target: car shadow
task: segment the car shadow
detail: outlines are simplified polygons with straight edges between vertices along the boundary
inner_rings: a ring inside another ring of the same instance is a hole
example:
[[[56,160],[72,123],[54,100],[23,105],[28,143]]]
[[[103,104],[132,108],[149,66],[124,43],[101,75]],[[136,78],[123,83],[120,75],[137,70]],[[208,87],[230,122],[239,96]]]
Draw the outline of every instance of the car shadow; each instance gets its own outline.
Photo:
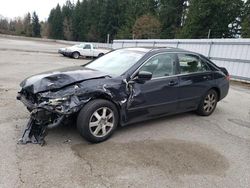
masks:
[[[72,142],[84,142],[88,143],[81,136],[77,129],[76,124],[76,117],[70,121],[59,126],[48,130],[48,136],[44,139],[50,142],[50,143],[55,142],[67,143]],[[116,131],[115,132],[114,137],[115,135],[116,139],[124,134],[129,134],[129,132],[133,132],[136,129],[144,128],[144,130],[148,128],[150,128],[154,126],[162,126],[162,124],[167,125],[168,122],[172,122],[176,120],[177,119],[184,119],[191,116],[196,116],[195,113],[191,112],[187,112],[187,113],[178,114],[159,118],[140,122],[131,124],[124,126],[118,126]]]
[[[98,59],[93,57],[87,57],[81,56],[77,59],[79,60],[83,60],[82,59],[86,60],[91,61],[95,59]],[[76,60],[78,60],[71,57],[62,55],[60,55],[60,56],[60,57],[72,59]]]
[[[158,169],[159,170],[169,177],[176,178],[185,175],[210,175],[223,177],[230,166],[228,159],[221,153],[209,145],[203,143],[198,141],[192,141],[175,137],[169,136],[158,137],[159,129],[161,132],[163,126],[168,126],[169,130],[175,127],[177,122],[181,126],[181,121],[184,125],[187,120],[185,119],[192,119],[198,118],[193,112],[189,112],[161,118],[128,125],[123,127],[119,127],[112,138],[104,142],[97,144],[93,144],[82,142],[76,144],[72,144],[71,148],[75,155],[91,164],[92,168],[98,171],[105,169],[104,176],[119,174],[121,169],[127,168],[132,173],[135,169],[138,173],[138,169],[144,172],[154,169]],[[116,168],[104,168],[107,166],[112,166],[116,160],[115,166]],[[158,138],[156,139],[148,139],[152,135]],[[151,128],[154,126],[158,126],[158,128]],[[103,163],[103,159],[105,159],[105,163]]]
[[[149,120],[147,120],[135,123],[129,124],[125,126],[119,126],[117,131],[129,131],[131,129],[143,127],[149,127],[154,126],[158,124],[166,123],[172,121],[176,119],[183,119],[190,116],[195,116],[197,115],[193,112],[185,112],[187,113],[183,113],[171,115],[162,117]]]

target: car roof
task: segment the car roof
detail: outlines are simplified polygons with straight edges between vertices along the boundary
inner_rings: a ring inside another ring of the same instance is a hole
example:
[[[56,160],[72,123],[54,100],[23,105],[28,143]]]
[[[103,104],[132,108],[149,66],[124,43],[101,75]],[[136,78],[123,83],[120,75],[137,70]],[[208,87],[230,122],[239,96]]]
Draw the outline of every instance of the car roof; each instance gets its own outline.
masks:
[[[169,52],[182,52],[182,53],[184,52],[196,54],[198,53],[193,52],[178,48],[170,47],[129,47],[127,48],[122,48],[125,49],[133,51],[140,51],[146,53],[152,52],[153,53]]]

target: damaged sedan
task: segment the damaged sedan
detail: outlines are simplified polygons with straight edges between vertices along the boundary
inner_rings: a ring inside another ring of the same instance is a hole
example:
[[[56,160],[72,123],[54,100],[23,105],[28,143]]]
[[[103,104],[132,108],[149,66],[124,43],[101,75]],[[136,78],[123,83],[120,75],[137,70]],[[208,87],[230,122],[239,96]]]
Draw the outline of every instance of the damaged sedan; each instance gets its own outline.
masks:
[[[182,112],[195,111],[200,115],[207,116],[213,113],[216,107],[218,101],[222,100],[227,94],[229,89],[229,76],[226,69],[217,66],[205,57],[199,54],[174,48],[127,48],[115,50],[85,65],[47,72],[32,76],[26,79],[20,84],[21,90],[18,94],[17,99],[23,102],[30,112],[30,119],[19,143],[32,143],[43,144],[46,130],[51,127],[55,127],[61,124],[73,116],[77,116],[77,127],[82,136],[89,142],[97,143],[107,140],[119,125],[123,126],[128,124]]]

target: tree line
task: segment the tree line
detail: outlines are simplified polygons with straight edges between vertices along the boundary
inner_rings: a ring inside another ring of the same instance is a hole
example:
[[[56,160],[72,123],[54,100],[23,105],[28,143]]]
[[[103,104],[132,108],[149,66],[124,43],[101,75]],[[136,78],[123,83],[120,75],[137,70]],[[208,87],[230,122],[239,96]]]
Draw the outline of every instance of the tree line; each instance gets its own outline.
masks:
[[[81,41],[106,42],[108,34],[111,40],[116,39],[143,39],[160,38],[164,39],[181,38],[225,38],[250,37],[250,0],[182,0],[84,0],[78,1],[74,4],[69,0],[62,6],[58,5],[52,9],[46,22],[40,22],[41,35],[48,38]],[[16,30],[16,34],[23,34],[29,36],[35,33],[34,29],[40,26],[33,21],[34,13],[30,22],[27,16],[22,20],[23,28],[19,30],[20,21],[15,20]],[[8,27],[11,32],[11,27],[13,23],[8,22]],[[0,33],[2,30],[1,24],[0,23]],[[32,27],[32,32],[27,28]],[[30,24],[32,26],[26,27]]]
[[[41,37],[41,25],[43,25],[43,22],[41,22],[40,23],[38,15],[34,11],[33,14],[28,13],[22,18],[19,17],[14,19],[15,20],[9,20],[5,18],[0,18],[0,33],[5,34],[19,35],[23,36],[32,37]]]

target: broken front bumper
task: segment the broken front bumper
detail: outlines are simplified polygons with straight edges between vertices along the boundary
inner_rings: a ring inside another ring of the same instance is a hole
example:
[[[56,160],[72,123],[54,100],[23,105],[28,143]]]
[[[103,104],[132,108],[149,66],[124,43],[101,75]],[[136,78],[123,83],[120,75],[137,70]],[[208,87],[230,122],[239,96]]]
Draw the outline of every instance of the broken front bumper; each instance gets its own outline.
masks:
[[[55,127],[61,124],[65,118],[65,116],[63,115],[54,119],[52,122],[51,117],[53,117],[53,115],[49,112],[43,109],[36,109],[32,111],[31,114],[29,121],[25,130],[21,138],[18,142],[20,144],[25,144],[30,143],[44,145],[45,141],[44,139],[46,135],[46,131],[48,127]]]
[[[53,128],[58,126],[68,117],[79,110],[82,105],[79,100],[78,100],[74,97],[68,99],[62,102],[54,99],[53,102],[49,101],[38,104],[35,103],[24,95],[23,93],[19,92],[17,98],[19,100],[24,104],[31,113],[30,116],[26,129],[25,129],[21,138],[18,143],[21,144],[25,144],[30,143],[43,145],[45,141],[44,140],[46,133],[47,128]]]

